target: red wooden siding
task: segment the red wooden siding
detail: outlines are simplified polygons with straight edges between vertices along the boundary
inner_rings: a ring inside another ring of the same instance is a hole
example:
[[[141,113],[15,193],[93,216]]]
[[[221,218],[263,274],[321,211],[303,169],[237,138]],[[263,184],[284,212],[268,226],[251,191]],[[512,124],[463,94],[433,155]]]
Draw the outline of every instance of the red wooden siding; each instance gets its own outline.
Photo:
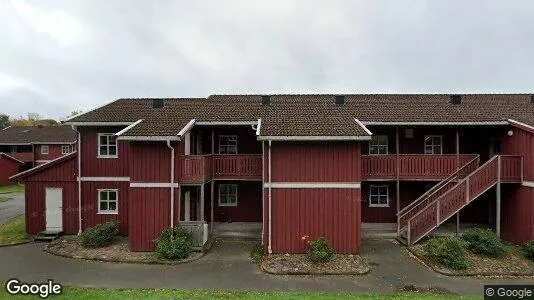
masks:
[[[122,235],[128,235],[128,224],[129,182],[82,182],[82,205],[83,209],[82,214],[82,224],[84,230],[89,227],[110,221],[118,221],[120,224],[120,231]],[[98,189],[118,189],[118,214],[98,214]]]
[[[262,203],[261,196],[261,182],[239,181],[218,181],[215,183],[214,196],[214,217],[216,222],[226,222],[229,218],[234,222],[260,222],[261,220]],[[218,205],[219,187],[220,184],[237,184],[237,207],[227,207]],[[210,200],[209,194],[210,190],[210,185],[206,185],[206,189],[205,191],[208,196],[207,199],[209,203]],[[205,210],[209,211],[209,207],[206,205]]]
[[[524,130],[517,128],[512,128],[513,136],[504,135],[502,139],[502,150],[503,154],[518,155],[523,155],[524,177],[524,181],[534,181],[534,168],[530,167],[534,165],[534,134]]]
[[[273,189],[272,216],[272,228],[273,232],[272,247],[273,253],[305,253],[307,249],[306,244],[301,238],[307,234],[312,240],[323,236],[330,241],[336,253],[357,253],[360,248],[360,227],[361,223],[360,208],[360,189]]]
[[[361,176],[360,145],[354,142],[348,143],[339,142],[317,143],[281,143],[273,142],[271,151],[272,159],[272,182],[360,182]]]
[[[116,133],[125,127],[80,127],[81,138],[82,172],[82,177],[100,177],[104,176],[109,177],[125,177],[129,176],[129,156],[130,152],[129,147],[129,142],[125,141],[118,141],[118,158],[98,158],[98,133]]]
[[[129,243],[132,251],[153,251],[155,247],[153,240],[157,238],[164,229],[170,227],[170,189],[166,188],[131,188],[130,191],[129,215],[130,233]],[[178,198],[179,190],[175,188],[175,202]],[[175,210],[178,211],[177,205],[175,203]],[[177,220],[179,215],[175,214]]]
[[[20,163],[13,160],[4,156],[0,155],[0,186],[13,184],[13,182],[9,180],[9,177],[14,175],[17,174],[21,165]]]
[[[361,196],[362,210],[362,222],[367,223],[367,222],[372,223],[376,222],[379,223],[393,223],[397,221],[396,212],[396,184],[393,182],[377,182],[375,183],[368,183],[362,184]],[[389,189],[389,207],[369,207],[369,185],[387,185]]]
[[[534,240],[534,188],[517,185],[506,186],[505,184],[506,189],[503,189],[502,214],[501,227],[502,225],[502,237],[506,240],[519,244]]]
[[[170,182],[170,165],[171,151],[165,142],[134,142],[130,144],[131,153],[129,158],[130,160],[130,180],[133,182]],[[176,146],[177,144],[171,145]]]
[[[16,153],[7,153],[11,156],[15,158],[24,162],[32,162],[34,159],[34,154],[31,152],[18,152]]]
[[[58,144],[48,144],[49,148],[49,154],[41,154],[41,144],[37,145],[35,145],[35,160],[52,160],[57,158],[61,156],[63,156],[62,151],[62,145]],[[70,144],[66,144],[64,145],[68,145]]]

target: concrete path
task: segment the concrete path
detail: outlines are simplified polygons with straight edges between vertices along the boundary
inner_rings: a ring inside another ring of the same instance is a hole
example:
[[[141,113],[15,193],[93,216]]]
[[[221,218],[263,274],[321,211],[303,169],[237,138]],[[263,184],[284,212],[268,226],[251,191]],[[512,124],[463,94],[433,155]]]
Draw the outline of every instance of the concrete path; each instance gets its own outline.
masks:
[[[9,193],[7,194],[0,194],[0,196],[4,197],[13,198],[13,199],[6,202],[0,202],[0,226],[6,223],[13,218],[24,213],[24,193]]]
[[[0,248],[0,282],[15,277],[27,282],[39,282],[51,279],[66,285],[96,287],[145,288],[208,289],[227,290],[291,291],[358,292],[362,293],[377,292],[393,292],[401,286],[412,284],[425,287],[442,287],[455,293],[482,295],[483,284],[512,283],[532,283],[532,279],[512,280],[497,280],[465,278],[452,278],[437,274],[423,267],[411,259],[401,247],[388,240],[365,240],[363,253],[373,264],[371,273],[363,276],[280,276],[264,274],[248,259],[248,250],[252,242],[240,241],[218,240],[209,254],[199,260],[191,263],[173,266],[120,264],[82,261],[62,258],[46,254],[41,251],[43,244],[30,244]]]

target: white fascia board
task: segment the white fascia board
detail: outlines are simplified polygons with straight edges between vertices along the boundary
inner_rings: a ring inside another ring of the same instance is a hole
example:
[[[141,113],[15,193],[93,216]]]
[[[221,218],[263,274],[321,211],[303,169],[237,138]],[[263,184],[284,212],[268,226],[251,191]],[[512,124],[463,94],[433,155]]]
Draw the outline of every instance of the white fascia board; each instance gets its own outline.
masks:
[[[16,177],[18,177],[27,173],[29,173],[39,168],[39,169],[43,169],[47,167],[48,165],[53,163],[57,161],[65,158],[65,156],[73,155],[78,152],[74,151],[69,154],[61,156],[48,162],[38,166],[36,166],[32,168],[22,172],[9,177],[9,179]]]
[[[24,162],[6,153],[0,152],[0,156],[4,156],[15,161],[19,163],[24,164]]]
[[[206,126],[210,125],[215,126],[229,126],[248,125],[256,125],[257,123],[257,121],[232,121],[228,122],[212,121],[204,121],[200,122],[201,121],[197,122],[194,124],[201,126]]]
[[[178,141],[181,139],[177,136],[121,136],[117,137],[117,140],[138,141],[169,141],[167,140],[174,141]]]
[[[125,128],[114,134],[117,136],[120,136],[137,125],[143,121],[143,119],[141,119],[129,125]]]
[[[0,145],[16,145],[14,146],[19,145],[32,145],[32,143],[0,143]]]
[[[135,122],[65,122],[64,124],[68,125],[81,126],[128,126],[134,123]]]
[[[180,184],[176,183],[172,184],[167,182],[168,183],[158,183],[148,182],[150,183],[144,182],[131,182],[130,185],[131,188],[172,188],[170,187],[178,188]]]
[[[522,186],[533,188],[534,188],[534,182],[528,181],[524,181],[523,183],[522,181]]]
[[[355,122],[369,135],[371,136],[372,134],[372,132],[360,121],[356,118],[354,118]]]
[[[126,182],[130,181],[130,177],[78,177],[78,180],[82,181],[95,182],[107,182],[105,181],[114,182]]]
[[[264,188],[275,188],[298,189],[311,189],[324,188],[347,189],[357,189],[361,188],[361,182],[302,182],[274,182],[270,184],[268,182],[264,184]]]
[[[256,136],[259,136],[260,135],[261,123],[262,119],[260,119],[262,118],[258,119],[256,131]]]
[[[287,141],[338,141],[371,140],[371,136],[259,136],[257,140]]]
[[[522,127],[524,127],[533,131],[534,131],[534,127],[525,123],[517,121],[512,119],[509,119],[507,120],[509,124],[516,125]]]
[[[180,139],[193,128],[194,124],[195,126],[196,119],[191,119],[180,131],[177,135],[178,137],[179,135]]]
[[[5,130],[13,126],[10,125],[8,126],[1,130]]]
[[[506,121],[499,121],[477,122],[393,122],[371,121],[364,121],[361,123],[367,126],[377,125],[394,126],[392,125],[402,126],[465,126],[463,125],[470,126],[477,126],[500,125],[506,125],[510,124]]]
[[[76,142],[76,140],[72,141],[66,142],[33,142],[30,144],[35,144],[35,145],[39,144],[50,145],[64,145],[71,144]]]

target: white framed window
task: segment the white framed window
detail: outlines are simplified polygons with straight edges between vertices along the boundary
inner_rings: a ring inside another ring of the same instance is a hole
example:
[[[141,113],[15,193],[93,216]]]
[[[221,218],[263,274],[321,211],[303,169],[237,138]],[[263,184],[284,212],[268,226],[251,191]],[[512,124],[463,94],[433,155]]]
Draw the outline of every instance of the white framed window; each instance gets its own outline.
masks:
[[[370,185],[369,188],[369,206],[372,207],[389,207],[389,186],[387,185]]]
[[[219,135],[219,142],[218,153],[221,154],[237,154],[237,135]]]
[[[118,214],[118,189],[98,189],[98,214]]]
[[[41,145],[41,154],[49,154],[49,145]]]
[[[71,146],[69,145],[62,145],[61,148],[62,154],[65,155],[71,153]]]
[[[436,136],[428,135],[430,136],[425,136],[424,141],[424,153],[427,154],[443,154],[442,140],[442,136]]]
[[[101,158],[117,158],[118,156],[118,147],[116,137],[113,133],[99,133],[98,136],[98,157]]]
[[[372,138],[369,142],[369,154],[372,155],[379,155],[388,154],[388,136],[382,135],[378,135],[376,136],[372,136]]]
[[[220,184],[219,187],[219,206],[234,207],[238,206],[237,205],[237,184]]]

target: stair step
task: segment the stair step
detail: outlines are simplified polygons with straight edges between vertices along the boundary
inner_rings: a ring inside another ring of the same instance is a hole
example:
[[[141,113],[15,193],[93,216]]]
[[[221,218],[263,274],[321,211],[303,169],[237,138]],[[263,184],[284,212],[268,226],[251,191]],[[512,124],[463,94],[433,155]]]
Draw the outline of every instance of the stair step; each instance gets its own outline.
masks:
[[[33,241],[37,242],[39,241],[46,242],[50,242],[58,238],[62,233],[61,231],[43,231],[33,237]]]
[[[408,244],[407,239],[405,237],[399,236],[396,238],[402,245],[407,246]]]

